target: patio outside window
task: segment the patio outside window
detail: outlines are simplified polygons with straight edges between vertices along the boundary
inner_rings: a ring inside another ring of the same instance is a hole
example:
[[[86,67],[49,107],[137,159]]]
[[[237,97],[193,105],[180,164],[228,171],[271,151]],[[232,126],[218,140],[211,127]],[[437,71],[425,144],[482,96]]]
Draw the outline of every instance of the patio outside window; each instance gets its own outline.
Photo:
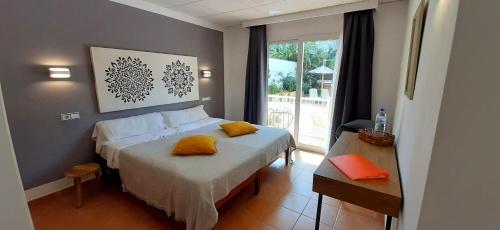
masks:
[[[325,152],[329,140],[333,102],[332,96],[335,95],[337,46],[337,40],[293,41],[270,43],[268,49],[268,126],[284,128],[289,130],[298,142],[298,146],[307,149],[321,152]]]

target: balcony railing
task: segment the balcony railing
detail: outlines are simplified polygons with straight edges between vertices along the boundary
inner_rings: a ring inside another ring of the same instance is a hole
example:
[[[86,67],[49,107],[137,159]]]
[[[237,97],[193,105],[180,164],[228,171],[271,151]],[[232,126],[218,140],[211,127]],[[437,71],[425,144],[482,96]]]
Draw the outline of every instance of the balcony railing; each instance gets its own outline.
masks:
[[[313,97],[301,97],[301,104],[311,104],[323,106],[327,106],[330,99],[331,98]],[[294,105],[295,105],[296,96],[288,96],[272,95],[268,95],[268,102],[281,102],[290,103]]]
[[[322,146],[328,134],[327,135],[329,120],[329,111],[331,98],[311,97],[301,97],[300,106],[299,136],[300,142],[312,145]],[[268,95],[268,125],[273,127],[284,128],[289,130],[293,135],[294,129],[296,98],[295,96]]]

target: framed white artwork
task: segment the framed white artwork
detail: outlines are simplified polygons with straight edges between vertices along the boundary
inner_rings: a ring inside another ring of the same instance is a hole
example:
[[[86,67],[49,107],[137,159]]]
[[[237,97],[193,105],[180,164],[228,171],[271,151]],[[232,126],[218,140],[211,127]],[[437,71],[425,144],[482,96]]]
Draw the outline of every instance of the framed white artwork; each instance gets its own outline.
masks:
[[[91,47],[91,55],[95,78],[95,82],[100,113],[122,110],[167,104],[199,100],[198,63],[196,57],[147,52],[96,47]]]

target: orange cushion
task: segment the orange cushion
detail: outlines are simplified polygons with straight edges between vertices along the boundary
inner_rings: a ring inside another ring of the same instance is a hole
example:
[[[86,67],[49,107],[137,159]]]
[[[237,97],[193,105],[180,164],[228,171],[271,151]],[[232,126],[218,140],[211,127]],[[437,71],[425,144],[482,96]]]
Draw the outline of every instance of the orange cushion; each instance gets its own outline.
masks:
[[[254,133],[260,129],[257,128],[248,122],[242,121],[237,121],[235,122],[227,123],[220,125],[220,126],[228,136],[233,137],[247,134]]]
[[[211,155],[216,153],[217,151],[215,143],[216,142],[216,138],[212,136],[198,135],[193,136],[189,136],[182,139],[177,143],[174,149],[173,154],[178,155]]]

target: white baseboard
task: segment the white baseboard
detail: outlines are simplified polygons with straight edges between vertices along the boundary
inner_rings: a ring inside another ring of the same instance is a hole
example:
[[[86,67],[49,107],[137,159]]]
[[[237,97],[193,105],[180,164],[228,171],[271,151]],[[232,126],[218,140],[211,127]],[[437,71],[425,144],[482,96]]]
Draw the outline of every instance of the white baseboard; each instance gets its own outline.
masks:
[[[25,190],[25,193],[27,201],[29,201],[37,199],[51,194],[62,190],[69,187],[73,186],[73,182],[71,179],[67,178],[61,178],[61,179],[44,184],[27,190]],[[84,182],[95,178],[95,175],[91,174],[82,178],[82,182]]]

